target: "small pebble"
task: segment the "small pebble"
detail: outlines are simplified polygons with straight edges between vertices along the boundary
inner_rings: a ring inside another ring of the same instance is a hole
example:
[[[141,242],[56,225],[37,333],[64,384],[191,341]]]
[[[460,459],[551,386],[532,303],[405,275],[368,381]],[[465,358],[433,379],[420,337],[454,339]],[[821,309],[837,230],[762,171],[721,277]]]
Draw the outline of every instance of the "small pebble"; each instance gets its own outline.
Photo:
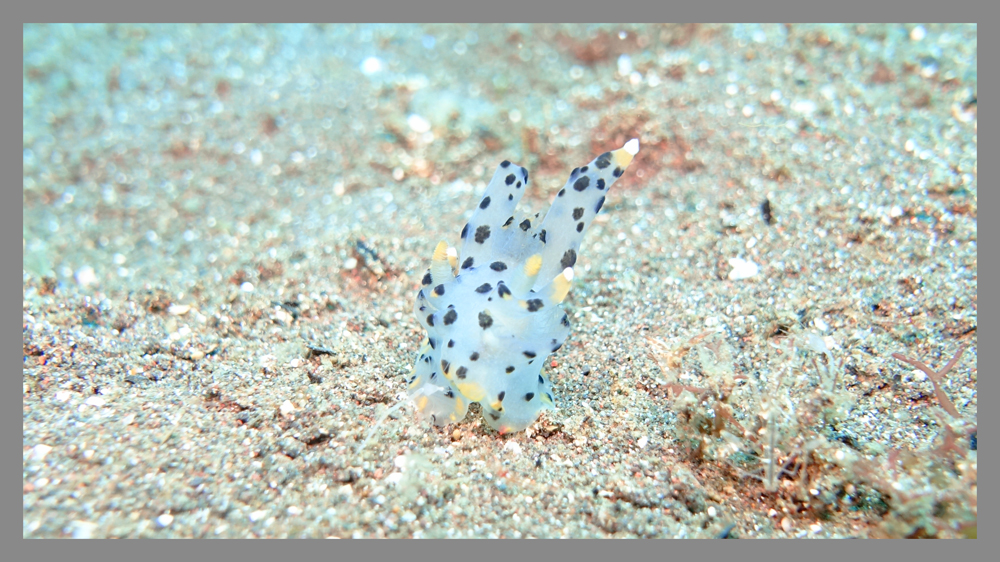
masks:
[[[156,521],[160,528],[164,528],[170,526],[174,519],[174,517],[168,512],[157,517]]]
[[[377,57],[372,56],[365,59],[362,63],[360,67],[361,72],[367,76],[369,76],[379,72],[383,69],[383,61]]]
[[[519,444],[515,441],[511,440],[506,443],[504,447],[504,451],[510,451],[514,456],[520,455],[522,450]]]
[[[758,265],[751,261],[744,260],[740,258],[731,258],[729,261],[730,266],[733,268],[728,275],[729,280],[740,280],[749,278],[757,275],[759,269]]]
[[[97,528],[97,524],[86,521],[73,521],[71,525],[72,533],[72,538],[77,539],[89,539],[93,537],[93,531]]]
[[[408,126],[416,133],[425,133],[431,129],[431,124],[424,118],[416,114],[411,114],[407,119]]]
[[[31,460],[38,461],[43,460],[48,453],[52,450],[52,447],[44,444],[39,444],[32,447]]]
[[[89,286],[97,281],[97,277],[93,268],[89,266],[84,266],[75,273],[75,278],[78,284],[85,286]]]

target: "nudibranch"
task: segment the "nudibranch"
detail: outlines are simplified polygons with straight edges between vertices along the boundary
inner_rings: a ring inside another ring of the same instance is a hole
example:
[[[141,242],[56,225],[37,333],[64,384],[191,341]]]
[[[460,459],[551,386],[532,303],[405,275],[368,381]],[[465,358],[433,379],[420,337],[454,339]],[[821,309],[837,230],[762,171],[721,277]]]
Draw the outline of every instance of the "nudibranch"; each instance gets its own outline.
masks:
[[[413,311],[428,335],[408,379],[408,394],[422,414],[428,416],[434,425],[441,426],[464,419],[471,402],[480,403],[486,423],[502,434],[522,430],[534,422],[542,410],[555,408],[551,382],[542,372],[547,356],[560,348],[570,331],[570,322],[561,305],[570,289],[580,244],[586,230],[603,206],[607,192],[640,150],[637,138],[617,150],[601,154],[585,166],[573,170],[543,219],[514,212],[529,183],[528,170],[505,160],[498,167],[476,209],[461,232],[461,249],[457,252],[442,240],[434,251],[431,266],[423,276]]]

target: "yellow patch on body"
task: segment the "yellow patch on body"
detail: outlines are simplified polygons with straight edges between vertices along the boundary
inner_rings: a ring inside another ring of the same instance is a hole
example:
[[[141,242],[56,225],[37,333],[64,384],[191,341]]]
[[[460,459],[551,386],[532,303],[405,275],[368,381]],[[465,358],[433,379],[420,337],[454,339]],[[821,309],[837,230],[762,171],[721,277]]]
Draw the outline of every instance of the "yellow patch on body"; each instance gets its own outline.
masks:
[[[459,391],[472,402],[478,402],[484,397],[486,393],[484,388],[480,385],[476,383],[466,382],[456,384],[459,390]]]

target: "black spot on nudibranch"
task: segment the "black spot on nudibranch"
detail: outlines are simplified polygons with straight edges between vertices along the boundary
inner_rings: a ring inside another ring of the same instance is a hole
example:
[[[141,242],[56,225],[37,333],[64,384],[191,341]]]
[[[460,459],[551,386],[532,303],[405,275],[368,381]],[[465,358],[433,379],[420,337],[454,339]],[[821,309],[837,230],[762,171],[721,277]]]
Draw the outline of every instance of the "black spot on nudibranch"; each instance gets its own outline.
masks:
[[[553,353],[559,350],[562,346],[562,344],[557,344],[552,348],[551,352],[553,352]]]
[[[534,393],[528,392],[524,397],[525,401],[531,401],[535,395]]]
[[[622,168],[618,167],[616,167],[612,175],[616,178],[621,176],[623,172]]]
[[[558,193],[557,196],[560,197],[564,196],[565,192],[565,189],[561,189]]]
[[[467,269],[473,266],[474,260],[474,258],[470,257],[463,262],[461,269]]]
[[[494,420],[492,421],[496,421],[499,420],[501,416],[498,414],[491,412],[490,411],[489,416]]]
[[[488,196],[484,198],[479,206],[480,209],[486,209],[490,206],[491,198]]]
[[[602,178],[597,180],[596,186],[598,190],[602,190],[605,188],[606,184],[605,180]]]
[[[531,226],[530,220],[526,219],[520,223],[519,226],[520,227],[522,231],[527,231]]]
[[[539,238],[543,244],[546,243],[546,230],[542,229],[539,234]]]
[[[449,388],[445,391],[444,395],[449,398],[453,398],[454,397],[454,393],[450,387],[449,385]]]
[[[482,225],[477,228],[475,235],[475,241],[480,244],[484,243],[488,239],[490,235],[490,227],[487,225]]]
[[[506,285],[501,282],[498,284],[497,289],[498,295],[503,298],[505,298],[513,293],[510,290]]]
[[[490,269],[499,272],[503,271],[507,269],[507,267],[505,263],[501,261],[495,261],[490,265]]]
[[[574,220],[580,220],[582,217],[584,213],[584,209],[582,207],[578,207],[576,208],[575,208],[572,215]]]
[[[580,168],[574,168],[571,172],[571,178],[575,176],[580,172]]]
[[[605,152],[596,159],[595,164],[598,169],[603,169],[609,166],[611,161],[611,156],[612,156],[610,152]]]
[[[466,367],[462,366],[457,369],[456,374],[457,378],[461,379],[465,379],[467,377],[467,373],[468,369]]]
[[[488,328],[493,325],[493,320],[491,316],[485,311],[479,313],[478,317],[478,321],[480,326],[484,330]]]
[[[538,382],[540,385],[544,385],[544,379],[540,374],[538,377]]]
[[[590,178],[587,176],[580,177],[574,184],[573,187],[576,191],[582,191],[589,187],[590,182]]]
[[[438,284],[433,290],[434,294],[438,296],[442,296],[445,292],[445,288],[443,284]]]
[[[426,319],[428,325],[433,327],[434,325],[434,314],[429,314]]]
[[[601,197],[600,199],[595,206],[595,214],[599,212],[603,206],[603,205],[605,201],[605,197]]]
[[[497,396],[497,400],[502,402],[505,396],[505,391],[500,391]]]
[[[523,173],[524,182],[527,183],[528,181],[528,172],[526,168],[522,167],[521,166],[522,175]]]
[[[449,340],[448,344],[447,345],[448,348],[452,348],[454,345],[455,344],[454,340]]]
[[[473,361],[475,361],[479,359],[480,355],[478,352],[473,352],[470,356],[470,360]]]
[[[570,327],[570,323],[568,319],[568,316],[564,314],[561,320],[561,324],[564,326],[568,328]]]
[[[581,173],[586,173],[588,170],[589,168],[590,167],[585,165],[580,169]]]
[[[583,231],[585,226],[583,222],[579,222],[576,228],[577,232],[581,232]]]
[[[492,290],[492,286],[488,283],[484,283],[476,289],[474,290],[478,293],[483,294],[490,292]]]
[[[532,351],[525,351],[524,350],[523,355],[529,358],[533,358],[536,357],[536,353]]]
[[[467,222],[466,224],[461,232],[460,237],[461,239],[465,239],[468,232],[469,225]]]
[[[560,263],[563,268],[573,267],[576,263],[577,257],[575,250],[569,248],[564,254],[562,258]]]
[[[427,271],[423,277],[422,280],[422,284],[425,285],[429,285],[433,282],[432,277],[430,271]]]
[[[445,325],[450,325],[454,323],[457,318],[457,312],[453,309],[451,309],[444,315],[443,320]]]
[[[511,201],[513,200],[513,195],[511,194],[508,195],[508,200]]]
[[[432,338],[428,338],[428,343],[432,349],[436,349],[436,343],[434,339]]]
[[[447,374],[450,368],[450,362],[447,361],[442,359],[440,364],[444,372]]]
[[[515,369],[513,366],[508,366],[505,371],[508,374],[512,373]]]
[[[543,308],[544,304],[542,300],[537,298],[535,299],[531,299],[527,301],[527,310],[531,312],[535,312],[542,308]]]
[[[509,174],[505,179],[505,181],[506,185],[509,185],[513,184],[516,179],[515,175],[513,174]]]
[[[500,163],[501,168],[506,168],[510,166],[511,162],[509,160],[505,160]]]
[[[502,227],[506,228],[507,227],[513,222],[514,218],[513,216],[512,216],[508,218],[502,226]]]
[[[515,187],[519,189],[522,185],[522,182],[518,181],[515,186]]]

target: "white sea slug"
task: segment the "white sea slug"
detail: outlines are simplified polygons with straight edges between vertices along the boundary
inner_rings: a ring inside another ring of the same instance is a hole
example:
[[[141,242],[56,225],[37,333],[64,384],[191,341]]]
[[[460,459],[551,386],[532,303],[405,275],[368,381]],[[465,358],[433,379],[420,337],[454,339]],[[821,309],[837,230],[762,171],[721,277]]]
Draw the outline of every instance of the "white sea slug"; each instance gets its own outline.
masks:
[[[635,138],[617,150],[602,154],[581,168],[574,169],[543,220],[516,214],[514,210],[528,186],[528,171],[505,160],[498,167],[469,223],[462,229],[460,253],[443,241],[438,244],[414,305],[415,315],[428,334],[408,380],[408,394],[419,410],[438,427],[464,419],[470,402],[480,402],[486,422],[501,433],[521,431],[535,421],[542,409],[554,408],[551,381],[541,373],[546,357],[560,348],[571,328],[561,304],[570,289],[579,246],[586,229],[602,207],[608,189],[620,177],[640,148]]]

